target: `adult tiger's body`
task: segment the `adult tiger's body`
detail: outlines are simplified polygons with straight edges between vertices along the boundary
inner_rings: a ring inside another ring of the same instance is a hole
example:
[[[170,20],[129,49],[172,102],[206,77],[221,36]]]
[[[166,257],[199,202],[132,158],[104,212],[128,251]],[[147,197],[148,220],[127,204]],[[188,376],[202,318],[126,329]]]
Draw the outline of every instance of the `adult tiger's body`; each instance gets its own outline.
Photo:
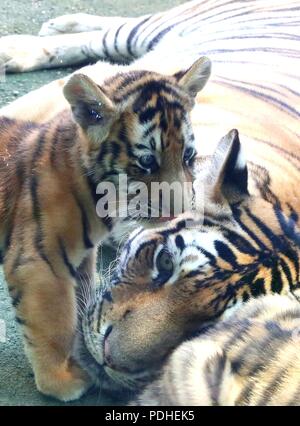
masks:
[[[109,283],[101,289],[92,303],[88,303],[82,322],[82,334],[78,335],[76,359],[102,387],[109,389],[127,388],[136,389],[156,374],[168,356],[180,343],[222,317],[226,317],[246,301],[267,294],[298,295],[300,287],[300,245],[299,214],[290,206],[284,206],[249,195],[247,187],[247,166],[242,153],[237,131],[233,130],[221,140],[212,157],[202,164],[199,184],[204,188],[203,211],[186,213],[161,227],[149,230],[137,229],[125,244]]]
[[[18,319],[24,331],[27,352],[32,364],[38,389],[44,393],[65,400],[77,399],[88,387],[89,379],[73,362],[70,355],[78,314],[74,289],[87,279],[92,287],[95,270],[94,257],[97,246],[119,223],[135,193],[130,190],[140,181],[149,186],[154,182],[184,183],[192,180],[192,156],[187,157],[185,152],[194,153],[194,139],[189,114],[193,104],[193,93],[204,85],[209,76],[210,62],[202,57],[186,72],[175,78],[145,71],[120,74],[106,81],[102,89],[86,76],[77,74],[70,78],[64,88],[64,94],[72,109],[67,109],[43,125],[0,117],[0,262],[4,264],[4,270]],[[124,190],[129,193],[126,206],[119,196],[113,200],[113,210],[101,216],[96,208],[98,198],[96,189],[98,184],[107,181],[114,184],[114,190],[118,189],[118,176],[126,173],[128,185]],[[149,214],[149,199],[133,217],[144,220],[145,226],[155,220]]]
[[[183,343],[170,357],[159,378],[148,386],[131,405],[165,405],[248,406],[300,406],[299,388],[300,384],[300,335],[300,303],[292,297],[274,295],[261,297],[260,300],[253,300],[244,305],[229,319],[221,321],[200,336]]]
[[[192,119],[199,154],[213,153],[214,146],[206,141],[217,141],[231,128],[238,128],[242,138],[249,162],[253,164],[254,171],[250,183],[250,192],[266,194],[270,192],[295,206],[299,201],[297,190],[300,163],[299,150],[299,127],[300,105],[299,85],[300,53],[300,0],[225,1],[219,0],[212,2],[197,0],[182,5],[169,11],[138,18],[97,18],[97,30],[102,21],[103,29],[97,32],[72,34],[67,44],[90,58],[100,57],[124,63],[124,58],[135,61],[127,67],[100,62],[79,70],[100,84],[106,78],[126,69],[146,69],[172,74],[189,65],[202,54],[208,55],[213,61],[213,75],[198,101],[192,115]],[[0,110],[1,115],[44,122],[66,107],[67,103],[62,95],[62,87],[66,80],[59,80],[26,95]],[[4,38],[0,42],[0,57],[5,61],[11,57],[13,66],[19,59],[26,64],[38,63],[37,57],[31,57],[35,41],[42,44],[41,55],[45,55],[45,49],[49,54],[51,46],[55,49],[50,55],[68,65],[66,45],[63,35],[35,38],[29,43],[19,36],[11,42],[11,51]],[[51,33],[69,31],[80,31],[81,14],[57,19],[45,26]],[[62,58],[57,49],[64,45]],[[281,191],[288,186],[290,191]],[[46,53],[46,63],[49,58]],[[90,37],[86,44],[86,37]]]

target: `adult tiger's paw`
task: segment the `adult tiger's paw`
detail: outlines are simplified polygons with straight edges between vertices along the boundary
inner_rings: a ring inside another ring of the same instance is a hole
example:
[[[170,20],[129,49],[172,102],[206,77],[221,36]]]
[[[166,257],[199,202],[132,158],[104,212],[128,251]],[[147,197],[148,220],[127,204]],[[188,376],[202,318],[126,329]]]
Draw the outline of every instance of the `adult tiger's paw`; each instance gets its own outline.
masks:
[[[113,17],[97,16],[89,14],[81,13],[77,13],[75,14],[71,14],[60,16],[45,22],[42,26],[39,32],[39,36],[49,36],[65,34],[77,33],[95,31],[108,31],[111,27],[121,25],[125,23],[133,20],[134,18]]]
[[[22,72],[36,70],[51,65],[54,56],[44,47],[44,39],[35,36],[25,35],[13,35],[0,38],[0,61],[1,69],[3,66],[6,72]]]
[[[49,36],[70,33],[74,33],[86,31],[91,31],[89,23],[93,18],[92,16],[87,14],[81,13],[71,14],[60,16],[45,22],[42,26],[39,32],[39,36]],[[96,29],[101,29],[100,27]]]
[[[47,369],[35,374],[35,379],[38,390],[43,394],[54,397],[65,402],[75,400],[81,397],[93,384],[89,376],[73,362],[67,362],[55,368]]]

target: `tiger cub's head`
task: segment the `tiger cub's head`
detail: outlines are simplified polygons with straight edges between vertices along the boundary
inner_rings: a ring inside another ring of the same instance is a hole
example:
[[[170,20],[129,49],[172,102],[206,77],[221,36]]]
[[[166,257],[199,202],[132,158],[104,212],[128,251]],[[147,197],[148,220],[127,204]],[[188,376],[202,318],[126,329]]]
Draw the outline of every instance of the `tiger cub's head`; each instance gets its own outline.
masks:
[[[194,137],[189,115],[198,92],[205,86],[210,74],[210,61],[203,56],[186,71],[177,73],[173,76],[166,76],[148,71],[132,71],[120,73],[109,79],[100,87],[86,76],[79,74],[73,75],[64,87],[64,94],[71,106],[74,119],[79,126],[82,135],[83,157],[89,175],[95,184],[111,182],[118,192],[120,175],[126,176],[127,188],[122,192],[128,192],[127,204],[116,193],[116,201],[99,190],[103,197],[99,209],[109,203],[112,215],[122,212],[122,217],[143,218],[158,221],[159,212],[151,213],[151,182],[164,182],[171,185],[175,182],[184,187],[184,183],[192,181],[192,167],[196,152],[194,145]],[[147,189],[149,196],[144,195],[140,212],[123,211],[122,208],[129,208],[130,200],[140,193],[141,186]],[[172,216],[172,198],[168,217]],[[192,191],[188,194],[191,202]],[[188,195],[183,191],[182,197]]]
[[[102,384],[108,382],[108,387],[113,387],[109,380],[116,382],[116,386],[134,387],[146,380],[147,376],[157,372],[161,364],[171,351],[182,341],[211,321],[230,311],[246,300],[267,293],[287,293],[299,284],[299,245],[295,242],[300,234],[295,225],[295,215],[285,216],[279,208],[260,198],[250,196],[247,189],[247,166],[243,156],[237,131],[233,130],[221,140],[214,154],[202,167],[201,181],[204,186],[204,207],[201,213],[186,213],[164,226],[153,229],[137,229],[125,245],[110,283],[88,308],[82,323],[84,339],[82,343],[82,360],[93,376],[101,376]]]

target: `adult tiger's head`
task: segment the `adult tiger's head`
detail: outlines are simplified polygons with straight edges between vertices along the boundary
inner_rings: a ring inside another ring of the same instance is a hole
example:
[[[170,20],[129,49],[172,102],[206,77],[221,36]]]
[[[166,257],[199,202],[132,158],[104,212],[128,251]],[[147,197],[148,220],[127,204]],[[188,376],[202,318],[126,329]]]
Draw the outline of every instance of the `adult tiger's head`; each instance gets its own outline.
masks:
[[[103,87],[98,86],[86,76],[79,74],[73,75],[64,87],[64,94],[71,106],[74,119],[81,128],[85,163],[89,174],[94,184],[108,182],[112,183],[117,191],[107,195],[106,189],[98,189],[98,193],[102,194],[100,208],[110,216],[126,217],[128,204],[118,197],[119,182],[120,174],[126,176],[127,183],[128,201],[138,194],[141,182],[151,193],[150,184],[164,182],[171,185],[177,181],[183,188],[185,183],[192,181],[192,167],[196,152],[194,145],[194,137],[189,115],[197,94],[204,86],[209,78],[211,62],[203,56],[187,70],[171,76],[165,76],[149,71],[131,71],[118,74],[104,82]],[[134,211],[131,217],[148,218],[155,216],[150,214],[148,196],[138,212]]]
[[[205,185],[204,214],[185,213],[162,228],[137,230],[126,243],[109,286],[98,295],[95,302],[91,303],[82,322],[83,338],[79,359],[92,376],[100,378],[102,387],[136,387],[157,371],[168,354],[183,340],[223,314],[225,310],[249,299],[267,293],[287,293],[299,286],[299,272],[300,234],[296,227],[297,216],[292,210],[285,215],[279,207],[259,198],[249,196],[247,188],[247,166],[242,154],[237,131],[233,130],[221,140],[214,154],[202,167],[201,182]]]

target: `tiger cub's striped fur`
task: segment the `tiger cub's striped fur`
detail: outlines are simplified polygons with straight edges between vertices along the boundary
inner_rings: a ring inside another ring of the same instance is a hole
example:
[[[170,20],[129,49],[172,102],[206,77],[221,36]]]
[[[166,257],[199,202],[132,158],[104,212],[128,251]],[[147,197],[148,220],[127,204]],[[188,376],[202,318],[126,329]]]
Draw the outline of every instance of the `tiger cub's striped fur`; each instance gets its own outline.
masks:
[[[17,314],[17,319],[23,325],[27,352],[32,363],[38,389],[45,393],[66,400],[78,398],[89,386],[89,378],[69,359],[76,323],[75,289],[84,277],[91,282],[94,271],[94,256],[96,247],[118,222],[118,218],[98,218],[96,211],[96,185],[106,179],[118,185],[118,174],[126,173],[128,181],[141,180],[149,184],[153,181],[187,181],[192,179],[192,162],[195,152],[193,148],[193,136],[189,116],[195,94],[205,83],[209,75],[210,62],[202,58],[179,77],[167,77],[151,72],[133,72],[119,75],[107,81],[104,89],[100,88],[86,76],[78,74],[71,77],[64,89],[64,93],[72,108],[73,119],[69,110],[64,111],[52,120],[42,125],[0,118],[0,251],[9,288]],[[144,156],[152,159],[150,165],[142,162]],[[193,155],[186,161],[187,148]]]
[[[300,405],[300,303],[293,296],[265,296],[256,301],[251,301],[246,304],[227,320],[222,321],[198,337],[184,343],[175,350],[165,365],[159,378],[149,385],[145,389],[132,405],[236,405],[244,406],[252,405]]]

